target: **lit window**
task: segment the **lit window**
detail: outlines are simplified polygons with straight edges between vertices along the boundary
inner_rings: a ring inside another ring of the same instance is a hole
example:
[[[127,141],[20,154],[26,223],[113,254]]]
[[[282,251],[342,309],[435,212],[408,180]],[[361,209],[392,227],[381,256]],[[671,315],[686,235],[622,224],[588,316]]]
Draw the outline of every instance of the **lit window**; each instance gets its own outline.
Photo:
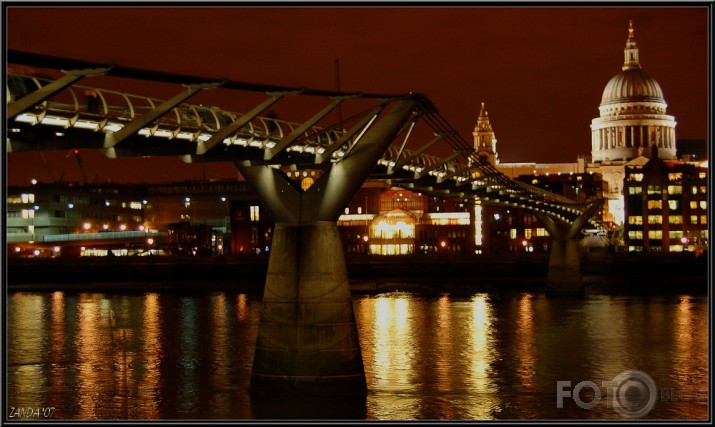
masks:
[[[259,221],[260,217],[259,206],[250,206],[250,220],[254,222],[257,221]]]
[[[698,207],[698,202],[696,201],[691,201],[690,204],[690,208],[693,209],[697,209]]]
[[[630,232],[629,230],[628,237],[632,240],[641,240],[642,238],[642,231],[638,230],[631,230]]]
[[[512,228],[511,230],[510,228],[510,238],[512,239],[516,239],[517,237],[517,229]]]
[[[662,200],[649,200],[648,203],[648,209],[662,209]]]
[[[134,202],[130,202],[130,208],[133,209],[142,209],[142,203],[140,202],[132,201]]]
[[[700,193],[702,194],[706,194],[707,192],[706,186],[700,186]]]
[[[697,224],[698,218],[698,216],[696,215],[691,215],[690,218],[690,223],[693,224]]]
[[[642,181],[643,175],[642,173],[634,173],[629,176],[629,180],[637,181],[638,182]]]
[[[305,177],[301,182],[301,188],[304,190],[302,191],[307,191],[314,183],[314,179],[310,177]]]
[[[707,216],[705,215],[701,215],[700,218],[700,224],[705,225],[707,224]]]
[[[703,200],[699,202],[700,209],[706,210],[707,208],[707,201]]]
[[[525,237],[526,239],[530,239],[532,236],[532,229],[528,228],[526,229],[525,230]]]
[[[660,215],[649,215],[648,218],[648,224],[662,224],[662,216]]]
[[[648,185],[647,188],[647,194],[652,195],[657,194],[661,194],[661,186],[657,185]]]
[[[673,194],[682,194],[682,186],[678,185],[669,185],[668,188],[668,194],[672,195]]]
[[[693,195],[699,194],[698,193],[698,187],[694,186],[692,188],[691,186],[691,191]]]
[[[704,172],[700,172],[698,175],[700,179],[705,179],[706,177],[706,173]]]
[[[545,229],[546,228],[537,228],[536,231],[536,236],[539,237],[544,237],[548,235]]]
[[[681,230],[678,230],[674,231],[669,231],[669,238],[672,239],[680,240],[683,236],[683,231]]]
[[[678,181],[682,179],[682,173],[678,173],[680,172],[676,173],[669,173],[668,175],[668,179],[671,181]]]
[[[662,230],[650,230],[648,233],[648,238],[650,239],[661,240],[662,238]]]
[[[642,225],[643,223],[643,221],[642,216],[630,216],[628,220],[629,220],[629,224],[636,225]]]
[[[679,201],[677,200],[668,200],[668,204],[670,209],[673,210],[677,210],[679,207]]]
[[[631,195],[635,195],[642,194],[642,189],[640,186],[637,186],[633,187],[629,187],[629,194]]]
[[[682,216],[680,215],[671,215],[669,218],[669,223],[672,224],[682,224],[683,222]]]
[[[21,213],[23,219],[29,219],[34,218],[34,213],[36,212],[32,209],[23,209]]]

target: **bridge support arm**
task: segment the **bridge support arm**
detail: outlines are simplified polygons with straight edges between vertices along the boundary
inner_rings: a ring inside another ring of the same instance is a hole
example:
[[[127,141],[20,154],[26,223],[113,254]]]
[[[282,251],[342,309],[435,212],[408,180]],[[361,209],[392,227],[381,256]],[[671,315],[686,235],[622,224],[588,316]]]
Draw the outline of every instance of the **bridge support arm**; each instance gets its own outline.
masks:
[[[581,272],[578,248],[578,235],[591,217],[601,205],[603,201],[599,201],[592,204],[572,223],[554,219],[542,212],[534,211],[534,215],[540,220],[552,238],[552,243],[547,276],[547,289],[554,294],[580,294],[585,291]]]
[[[263,394],[325,393],[366,395],[366,382],[341,239],[335,221],[360,187],[402,126],[417,106],[416,99],[401,100],[379,120],[373,122],[354,146],[349,155],[334,163],[328,159],[325,172],[305,191],[275,167],[238,162],[237,166],[276,220],[251,375],[252,392]]]

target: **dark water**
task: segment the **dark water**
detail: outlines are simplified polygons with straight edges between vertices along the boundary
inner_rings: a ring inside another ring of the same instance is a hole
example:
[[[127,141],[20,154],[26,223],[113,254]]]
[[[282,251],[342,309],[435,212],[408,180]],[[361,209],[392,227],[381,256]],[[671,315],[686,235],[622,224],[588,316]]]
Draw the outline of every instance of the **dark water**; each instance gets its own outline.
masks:
[[[423,297],[402,292],[353,298],[368,386],[367,398],[355,401],[304,398],[254,398],[247,392],[261,300],[244,294],[216,293],[184,295],[173,293],[122,294],[13,292],[7,295],[7,335],[6,419],[79,419],[88,420],[183,419],[234,420],[272,418],[302,419],[315,418],[401,420],[622,419],[642,414],[647,419],[707,419],[709,410],[708,301],[706,296],[631,297],[594,295],[584,300],[549,299],[540,294],[485,295]],[[628,382],[627,393],[637,392],[644,400],[609,393],[605,382],[623,372],[618,387]],[[557,405],[558,381],[562,391],[573,392],[586,409],[565,395]],[[654,398],[642,373],[648,374],[656,388]],[[630,387],[635,380],[647,386]]]

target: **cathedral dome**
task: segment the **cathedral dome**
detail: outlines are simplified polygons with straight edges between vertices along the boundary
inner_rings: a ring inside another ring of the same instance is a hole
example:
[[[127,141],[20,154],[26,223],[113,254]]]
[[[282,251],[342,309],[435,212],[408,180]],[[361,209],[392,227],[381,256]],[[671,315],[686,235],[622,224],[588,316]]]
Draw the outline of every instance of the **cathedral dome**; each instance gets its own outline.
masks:
[[[640,68],[628,68],[613,77],[607,84],[604,89],[602,96],[601,105],[614,103],[633,102],[650,102],[665,103],[663,92],[660,86],[656,81]]]
[[[624,54],[624,61],[620,72],[611,78],[604,88],[599,109],[599,117],[592,120],[591,126],[592,136],[592,161],[597,162],[619,161],[624,162],[642,155],[648,157],[652,151],[650,147],[658,147],[658,157],[665,159],[676,159],[675,144],[675,118],[666,114],[667,105],[660,85],[641,68],[632,22],[630,22]]]

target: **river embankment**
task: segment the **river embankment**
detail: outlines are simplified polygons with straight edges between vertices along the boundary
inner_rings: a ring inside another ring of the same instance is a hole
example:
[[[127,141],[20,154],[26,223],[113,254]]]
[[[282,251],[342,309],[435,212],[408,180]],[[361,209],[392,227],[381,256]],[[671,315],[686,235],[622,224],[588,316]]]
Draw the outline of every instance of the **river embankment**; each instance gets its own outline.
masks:
[[[146,256],[138,257],[24,258],[9,259],[7,263],[7,290],[46,291],[53,290],[146,292],[151,291],[231,291],[261,294],[270,261],[267,256],[170,257]],[[356,293],[372,293],[399,290],[429,293],[452,293],[530,291],[539,292],[545,290],[548,267],[548,254],[521,253],[502,255],[439,254],[394,256],[346,255],[346,265],[351,289]],[[581,254],[581,268],[587,293],[674,293],[705,294],[709,291],[706,257],[692,254],[643,254],[598,252]]]

